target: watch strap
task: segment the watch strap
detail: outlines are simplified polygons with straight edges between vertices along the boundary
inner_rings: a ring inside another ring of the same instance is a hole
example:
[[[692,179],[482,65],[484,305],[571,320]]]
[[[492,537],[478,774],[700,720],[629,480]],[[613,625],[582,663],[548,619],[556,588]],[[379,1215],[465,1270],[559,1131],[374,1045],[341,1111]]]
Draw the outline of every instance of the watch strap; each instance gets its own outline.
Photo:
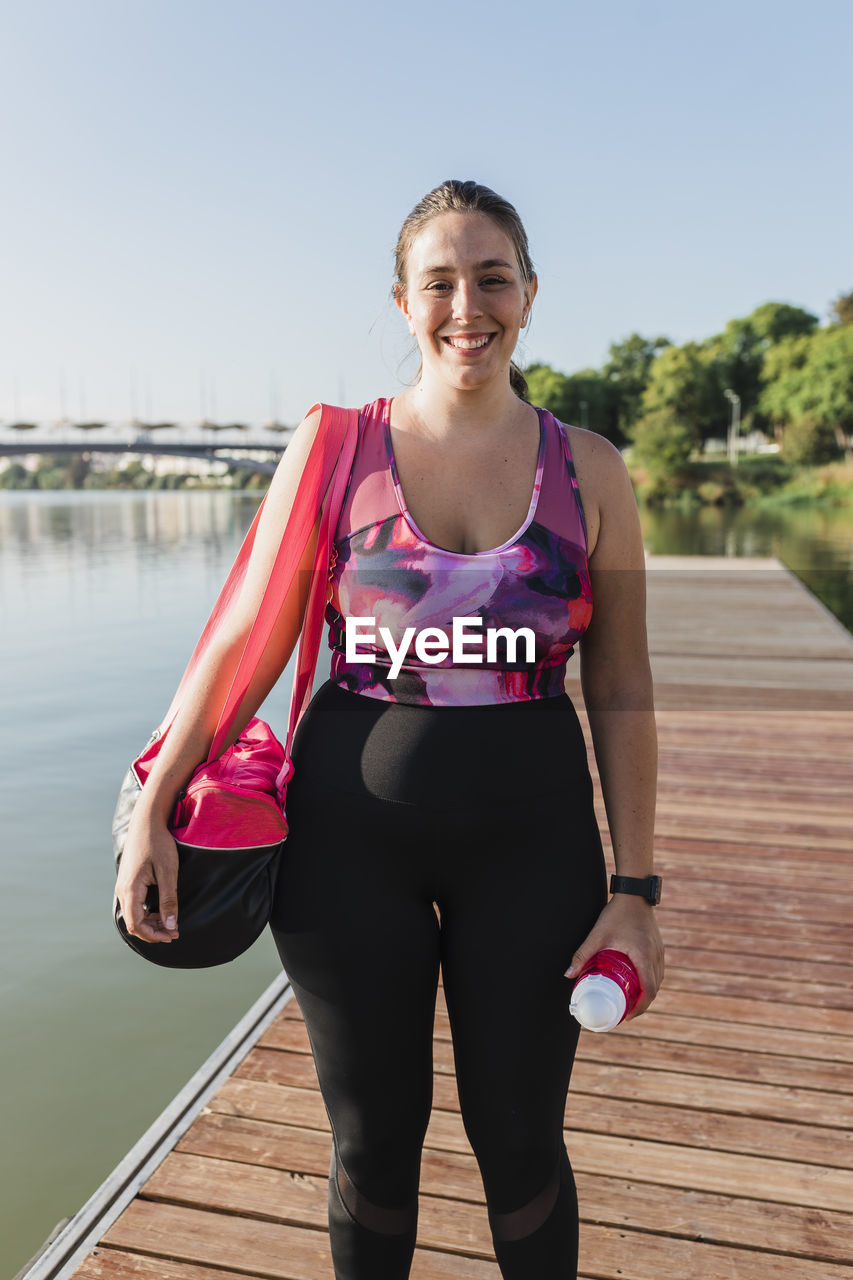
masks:
[[[662,877],[655,875],[640,878],[612,874],[610,881],[610,893],[625,893],[643,897],[652,905],[656,906],[660,901],[662,881]]]

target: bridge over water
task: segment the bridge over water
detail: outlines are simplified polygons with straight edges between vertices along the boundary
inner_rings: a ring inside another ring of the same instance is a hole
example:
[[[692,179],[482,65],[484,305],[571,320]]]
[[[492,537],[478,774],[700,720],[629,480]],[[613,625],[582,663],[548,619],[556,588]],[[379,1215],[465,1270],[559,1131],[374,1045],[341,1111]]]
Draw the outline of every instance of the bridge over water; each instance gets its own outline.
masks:
[[[213,424],[187,428],[179,424],[111,426],[107,424],[71,424],[64,426],[19,423],[0,427],[0,457],[17,458],[41,454],[54,455],[85,454],[164,457],[182,457],[225,464],[229,470],[250,469],[268,475],[272,475],[294,429],[277,424],[273,427],[251,429]]]

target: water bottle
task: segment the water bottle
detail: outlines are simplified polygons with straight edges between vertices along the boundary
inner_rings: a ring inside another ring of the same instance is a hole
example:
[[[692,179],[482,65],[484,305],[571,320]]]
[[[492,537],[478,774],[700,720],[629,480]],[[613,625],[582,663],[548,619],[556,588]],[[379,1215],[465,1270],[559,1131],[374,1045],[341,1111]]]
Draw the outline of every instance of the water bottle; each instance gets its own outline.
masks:
[[[570,1012],[584,1028],[596,1032],[608,1031],[617,1026],[637,1004],[644,990],[636,970],[628,955],[615,950],[605,949],[596,953],[583,967],[578,975],[572,992]]]

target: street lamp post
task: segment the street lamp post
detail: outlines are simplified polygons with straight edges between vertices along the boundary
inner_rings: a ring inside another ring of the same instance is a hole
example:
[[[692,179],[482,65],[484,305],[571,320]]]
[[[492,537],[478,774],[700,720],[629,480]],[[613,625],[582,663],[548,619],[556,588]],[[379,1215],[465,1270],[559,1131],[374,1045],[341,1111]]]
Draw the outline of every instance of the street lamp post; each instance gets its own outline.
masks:
[[[740,407],[741,401],[739,395],[729,388],[723,392],[730,402],[732,409],[728,437],[728,455],[730,464],[736,466],[738,462],[738,447],[740,416]]]

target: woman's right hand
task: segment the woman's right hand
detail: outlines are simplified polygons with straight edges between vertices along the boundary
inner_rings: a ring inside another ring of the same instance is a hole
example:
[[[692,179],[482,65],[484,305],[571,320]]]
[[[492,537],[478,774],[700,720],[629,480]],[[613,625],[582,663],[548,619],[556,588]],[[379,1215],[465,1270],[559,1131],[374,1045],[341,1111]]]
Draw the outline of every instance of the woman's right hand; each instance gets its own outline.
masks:
[[[165,824],[147,816],[137,808],[130,823],[126,842],[121,857],[115,891],[126,926],[131,934],[147,942],[169,942],[178,937],[177,918],[178,909],[177,892],[178,850],[174,840]],[[157,885],[160,909],[156,912],[145,912],[145,899],[151,885]]]

